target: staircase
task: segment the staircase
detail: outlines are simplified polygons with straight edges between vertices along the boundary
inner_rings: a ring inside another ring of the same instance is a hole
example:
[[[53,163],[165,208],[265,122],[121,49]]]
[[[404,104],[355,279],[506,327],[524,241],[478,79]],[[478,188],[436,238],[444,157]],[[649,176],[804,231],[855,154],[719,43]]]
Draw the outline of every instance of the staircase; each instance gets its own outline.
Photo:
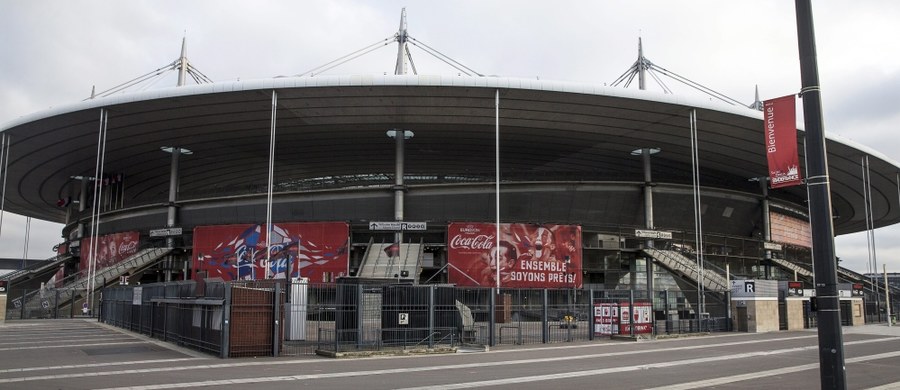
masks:
[[[55,273],[56,273],[60,266],[64,264],[72,258],[72,256],[68,254],[63,255],[58,255],[50,258],[45,261],[32,265],[23,269],[17,270],[0,276],[0,280],[4,280],[8,281],[8,288],[24,281],[30,279],[43,275],[47,275],[48,279]]]
[[[21,310],[23,319],[41,317],[39,313],[46,312],[51,307],[59,308],[75,303],[80,299],[86,297],[88,289],[92,286],[94,291],[99,291],[108,283],[118,282],[119,277],[129,273],[134,273],[152,264],[157,260],[170,253],[173,248],[146,248],[116,264],[96,271],[92,279],[82,272],[64,280],[54,288],[45,289],[34,291],[24,296],[16,305],[25,304],[24,309],[20,307],[8,307],[8,310]],[[48,302],[51,296],[55,301],[53,305]]]
[[[681,275],[686,278],[695,282],[699,281],[701,273],[695,261],[685,256],[677,251],[654,249],[649,248],[643,250],[644,253],[656,260],[659,264],[673,272]],[[709,268],[704,267],[702,274],[702,282],[707,291],[727,291],[731,288],[727,284],[726,278],[721,274]]]
[[[421,260],[424,248],[423,243],[409,243],[399,244],[399,256],[389,256],[385,251],[394,243],[370,243],[369,247],[366,252],[365,258],[356,277],[365,278],[390,278],[411,279],[416,282],[421,271]]]
[[[796,272],[798,275],[806,277],[813,277],[813,272],[808,270],[793,263],[784,259],[780,259],[772,258],[771,261],[775,264],[785,269]]]

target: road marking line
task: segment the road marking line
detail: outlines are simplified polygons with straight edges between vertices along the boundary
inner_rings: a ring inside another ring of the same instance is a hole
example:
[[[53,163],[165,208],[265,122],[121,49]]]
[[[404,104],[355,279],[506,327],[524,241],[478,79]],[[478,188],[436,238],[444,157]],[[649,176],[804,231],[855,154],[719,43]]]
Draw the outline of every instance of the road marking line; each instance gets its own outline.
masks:
[[[143,344],[147,342],[141,341],[133,341],[131,342],[102,343],[82,344],[76,344],[58,345],[46,346],[24,347],[0,348],[0,351],[25,350],[41,349],[60,348],[80,347],[93,346],[109,346],[113,345],[136,344]]]
[[[686,390],[698,388],[714,386],[755,379],[763,377],[795,373],[796,372],[815,369],[819,368],[820,363],[803,365],[756,372],[731,376],[678,384],[672,384],[657,388],[647,389],[645,390]],[[845,359],[845,364],[892,358],[900,356],[900,352],[885,353]]]
[[[215,386],[305,380],[337,378],[434,371],[452,369],[478,368],[584,359],[666,351],[672,351],[672,348],[614,353],[607,353],[578,356],[528,359],[509,361],[488,362],[422,367],[319,374],[232,379],[125,387],[104,389],[107,390],[156,390],[188,387]],[[516,383],[538,380],[547,380],[614,373],[691,364],[713,362],[724,359],[736,359],[759,356],[764,356],[818,349],[818,345],[771,351],[764,351],[724,356],[709,357],[670,362],[587,371],[579,373],[575,372],[523,378],[515,378],[493,381],[473,382],[468,384],[434,385],[408,389],[454,389]],[[208,368],[244,367],[255,365],[271,365],[277,362],[249,362],[233,364],[209,365]],[[845,343],[852,344],[897,340],[896,336],[882,339]],[[677,348],[678,350],[707,348],[714,345],[686,347]],[[152,372],[147,370],[130,370],[134,373]],[[207,367],[193,365],[190,369]],[[92,375],[105,375],[108,373],[93,373]],[[167,371],[154,369],[151,371]]]
[[[76,369],[98,367],[106,367],[120,365],[147,364],[164,363],[170,363],[183,361],[202,360],[197,358],[176,358],[172,359],[141,360],[137,361],[111,362],[87,364],[73,365],[46,366],[42,367],[28,367],[9,369],[0,369],[0,374],[34,371],[55,370]]]
[[[91,338],[63,340],[69,342],[84,342],[107,341],[137,341],[134,337],[113,336],[110,337],[98,338]],[[52,343],[61,344],[61,340],[43,340],[41,341],[32,341],[10,342],[4,342],[3,345],[6,346],[21,344],[29,345],[44,344],[48,344]],[[67,347],[73,344],[66,344]]]

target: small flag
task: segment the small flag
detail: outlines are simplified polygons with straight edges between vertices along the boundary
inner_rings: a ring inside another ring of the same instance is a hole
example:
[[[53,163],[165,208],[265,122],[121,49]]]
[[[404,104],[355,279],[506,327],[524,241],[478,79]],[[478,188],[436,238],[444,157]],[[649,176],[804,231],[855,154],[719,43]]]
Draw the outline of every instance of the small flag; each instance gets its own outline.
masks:
[[[389,257],[399,257],[400,253],[400,247],[399,243],[394,243],[384,248],[384,250],[385,254]]]

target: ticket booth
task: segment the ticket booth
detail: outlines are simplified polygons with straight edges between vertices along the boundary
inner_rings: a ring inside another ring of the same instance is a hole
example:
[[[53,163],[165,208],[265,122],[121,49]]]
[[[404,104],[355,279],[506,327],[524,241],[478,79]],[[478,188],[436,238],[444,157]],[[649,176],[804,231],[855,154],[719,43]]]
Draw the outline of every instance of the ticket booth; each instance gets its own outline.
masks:
[[[731,303],[732,313],[735,313],[732,319],[734,330],[755,333],[760,332],[779,331],[778,281],[769,280],[735,280],[731,281],[731,290],[732,294]]]

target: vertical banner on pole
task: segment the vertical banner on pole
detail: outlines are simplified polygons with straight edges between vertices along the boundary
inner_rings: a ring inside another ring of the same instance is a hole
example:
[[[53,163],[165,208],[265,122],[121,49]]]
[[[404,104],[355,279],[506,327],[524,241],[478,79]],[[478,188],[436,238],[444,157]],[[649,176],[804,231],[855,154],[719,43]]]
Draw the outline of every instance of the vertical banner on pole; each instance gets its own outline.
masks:
[[[796,129],[796,111],[795,94],[764,101],[764,121],[765,143],[771,187],[776,188],[798,185],[802,183],[799,167],[799,162]]]

